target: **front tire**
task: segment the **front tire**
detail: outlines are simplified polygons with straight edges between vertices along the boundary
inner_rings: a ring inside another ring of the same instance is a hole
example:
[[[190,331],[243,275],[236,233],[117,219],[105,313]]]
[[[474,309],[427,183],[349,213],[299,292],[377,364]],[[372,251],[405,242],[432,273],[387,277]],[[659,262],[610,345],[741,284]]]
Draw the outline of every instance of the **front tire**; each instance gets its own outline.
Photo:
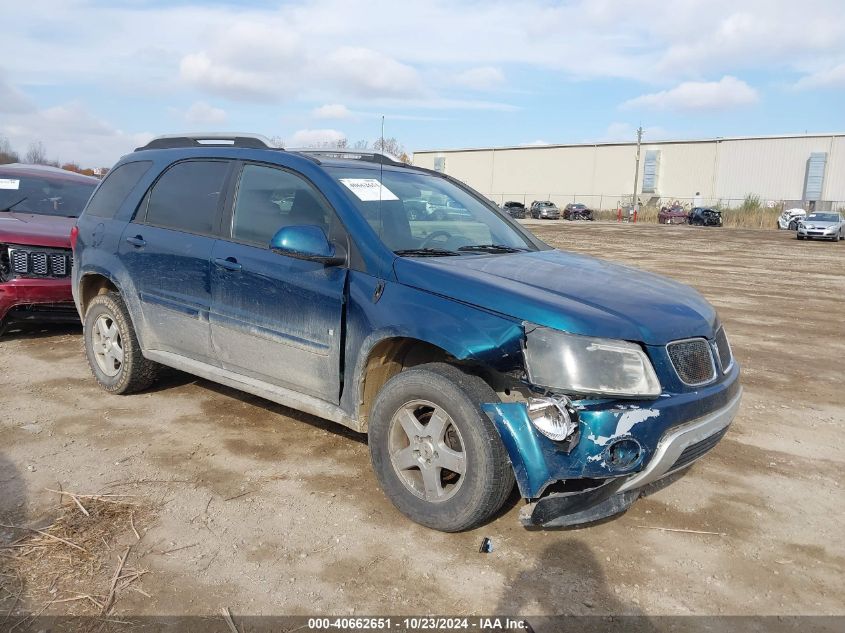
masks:
[[[133,326],[124,302],[118,293],[112,292],[94,297],[88,305],[83,322],[83,338],[87,360],[93,374],[98,383],[105,391],[116,394],[128,394],[146,389],[154,382],[158,368],[157,364],[143,357]]]
[[[481,403],[497,401],[497,396],[483,380],[444,363],[430,363],[404,371],[390,379],[379,392],[370,417],[369,445],[374,471],[386,495],[397,508],[410,519],[427,527],[446,532],[463,531],[482,524],[498,511],[513,489],[514,477],[505,448],[495,427],[480,407]]]

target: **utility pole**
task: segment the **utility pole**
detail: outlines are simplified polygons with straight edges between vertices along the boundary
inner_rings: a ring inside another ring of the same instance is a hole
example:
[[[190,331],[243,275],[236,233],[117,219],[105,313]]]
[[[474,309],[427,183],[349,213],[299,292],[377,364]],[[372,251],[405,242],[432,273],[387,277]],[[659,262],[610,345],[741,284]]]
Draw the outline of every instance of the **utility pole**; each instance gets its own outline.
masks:
[[[643,129],[641,125],[637,130],[637,143],[636,160],[633,195],[631,210],[634,214],[637,210],[637,195],[641,149],[641,144],[643,133]]]

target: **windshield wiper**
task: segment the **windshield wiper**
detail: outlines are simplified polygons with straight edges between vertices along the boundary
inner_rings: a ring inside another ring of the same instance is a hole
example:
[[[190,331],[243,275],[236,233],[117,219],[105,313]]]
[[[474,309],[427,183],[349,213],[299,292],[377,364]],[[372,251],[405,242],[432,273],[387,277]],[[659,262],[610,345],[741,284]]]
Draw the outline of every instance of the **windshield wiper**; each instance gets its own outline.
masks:
[[[493,253],[507,253],[526,252],[527,249],[498,244],[479,244],[477,245],[471,245],[463,246],[458,248],[459,251],[477,251]]]
[[[394,251],[395,254],[401,256],[419,256],[423,257],[430,256],[428,257],[447,256],[460,256],[459,252],[444,249],[430,248],[415,248],[411,249],[403,249]]]
[[[28,197],[26,196],[9,205],[3,208],[0,208],[0,212],[7,212],[11,210],[11,209],[19,204],[20,204],[28,199]]]

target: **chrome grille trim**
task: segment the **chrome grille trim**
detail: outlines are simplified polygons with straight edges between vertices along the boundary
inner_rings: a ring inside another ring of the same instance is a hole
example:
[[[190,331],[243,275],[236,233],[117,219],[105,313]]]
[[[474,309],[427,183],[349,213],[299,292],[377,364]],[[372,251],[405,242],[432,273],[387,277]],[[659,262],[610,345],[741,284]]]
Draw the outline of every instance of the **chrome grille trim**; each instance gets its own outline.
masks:
[[[714,343],[714,349],[718,358],[723,373],[727,373],[734,366],[734,360],[731,347],[723,327],[720,327],[716,335]]]
[[[674,341],[666,345],[667,353],[676,373],[683,384],[690,386],[701,386],[709,383],[716,379],[717,372],[711,345],[705,338],[692,338]]]
[[[11,274],[16,276],[31,277],[63,278],[69,276],[72,265],[72,253],[69,249],[51,248],[44,248],[36,246],[27,246],[9,245],[8,252]]]

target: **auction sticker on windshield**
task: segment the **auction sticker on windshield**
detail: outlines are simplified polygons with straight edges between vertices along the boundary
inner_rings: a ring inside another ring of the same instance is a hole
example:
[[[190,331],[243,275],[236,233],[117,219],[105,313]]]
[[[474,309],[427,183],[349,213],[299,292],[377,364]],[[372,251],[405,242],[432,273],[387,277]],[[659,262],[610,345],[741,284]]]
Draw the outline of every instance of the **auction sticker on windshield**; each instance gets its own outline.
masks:
[[[398,197],[376,179],[358,178],[341,178],[340,181],[362,201],[398,200]]]
[[[19,189],[19,185],[20,181],[19,179],[0,179],[0,189],[15,190]]]

